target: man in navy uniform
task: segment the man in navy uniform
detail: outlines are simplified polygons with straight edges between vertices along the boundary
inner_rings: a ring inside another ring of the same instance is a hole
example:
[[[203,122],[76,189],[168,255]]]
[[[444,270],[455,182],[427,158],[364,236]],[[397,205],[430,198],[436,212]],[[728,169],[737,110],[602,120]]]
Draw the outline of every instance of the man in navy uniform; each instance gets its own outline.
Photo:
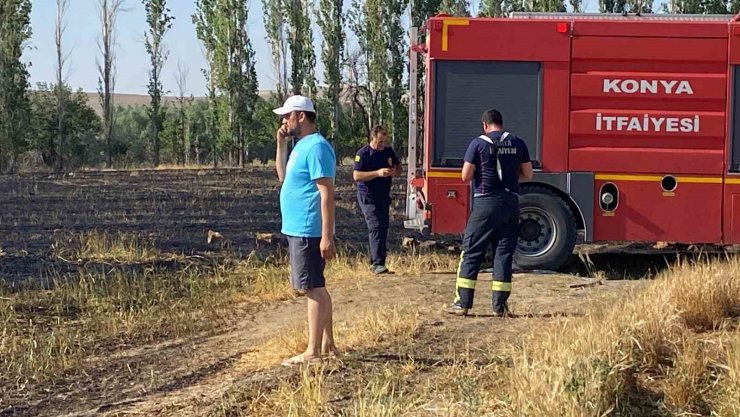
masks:
[[[357,151],[354,164],[353,179],[357,182],[358,202],[366,221],[368,229],[372,269],[375,274],[381,274],[390,272],[385,264],[387,250],[386,243],[389,224],[389,210],[391,202],[390,192],[392,183],[392,176],[400,176],[402,172],[399,159],[393,149],[386,145],[387,139],[387,131],[381,126],[376,126],[372,129],[370,143]]]
[[[519,210],[518,197],[520,179],[531,180],[533,176],[532,164],[526,144],[518,137],[503,130],[503,117],[499,111],[492,109],[484,112],[482,116],[484,134],[472,140],[465,154],[462,175],[463,182],[473,181],[474,189],[473,209],[468,220],[463,239],[461,259],[457,276],[454,303],[445,308],[446,312],[464,316],[472,307],[477,276],[490,244],[493,243],[494,251],[492,294],[492,306],[494,315],[501,317],[510,315],[507,303],[511,291],[512,262],[517,243]]]

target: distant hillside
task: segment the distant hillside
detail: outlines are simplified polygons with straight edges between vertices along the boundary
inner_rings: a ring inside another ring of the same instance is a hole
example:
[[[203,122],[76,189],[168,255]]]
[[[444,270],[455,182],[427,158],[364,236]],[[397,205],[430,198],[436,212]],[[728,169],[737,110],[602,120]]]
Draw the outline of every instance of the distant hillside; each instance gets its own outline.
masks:
[[[150,98],[148,95],[130,94],[122,94],[116,93],[114,96],[114,104],[117,106],[124,106],[122,107],[131,106],[147,106],[150,102]],[[88,105],[94,109],[99,115],[102,114],[102,108],[99,96],[97,92],[91,93],[86,93],[88,100]],[[163,102],[168,103],[176,102],[177,97],[173,96],[163,96]],[[264,90],[259,92],[259,95],[263,98],[268,98],[272,91]],[[195,100],[201,100],[206,97],[196,97]]]

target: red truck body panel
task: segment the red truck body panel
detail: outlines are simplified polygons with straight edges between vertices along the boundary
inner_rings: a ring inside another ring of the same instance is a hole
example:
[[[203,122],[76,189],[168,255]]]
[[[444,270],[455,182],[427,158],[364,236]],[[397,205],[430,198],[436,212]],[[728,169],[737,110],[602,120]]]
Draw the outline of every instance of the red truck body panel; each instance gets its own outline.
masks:
[[[733,139],[740,145],[740,126],[736,134],[735,84],[736,66],[740,64],[740,26],[728,17],[726,21],[667,21],[631,19],[580,19],[568,17],[548,19],[455,18],[441,16],[427,21],[424,162],[425,179],[422,190],[431,209],[431,233],[463,233],[471,202],[470,187],[461,181],[459,166],[441,164],[434,148],[441,141],[473,139],[444,137],[436,130],[435,107],[443,103],[445,92],[436,90],[439,62],[526,62],[539,64],[539,130],[537,158],[541,173],[593,173],[592,232],[592,241],[665,241],[699,243],[740,243],[740,166],[734,167],[733,161],[740,160],[740,146],[733,147]],[[599,189],[609,182],[619,189],[619,207],[608,212],[599,207]],[[676,181],[675,189],[666,190],[662,180],[668,176]]]

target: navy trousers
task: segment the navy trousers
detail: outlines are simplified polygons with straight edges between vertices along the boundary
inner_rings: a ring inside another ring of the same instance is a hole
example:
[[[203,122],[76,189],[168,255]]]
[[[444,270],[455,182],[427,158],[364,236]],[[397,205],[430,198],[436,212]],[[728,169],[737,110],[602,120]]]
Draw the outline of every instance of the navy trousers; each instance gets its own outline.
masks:
[[[511,291],[512,266],[513,256],[517,245],[519,208],[517,195],[504,190],[482,197],[475,197],[473,208],[466,227],[462,244],[462,252],[456,282],[456,301],[466,308],[472,308],[476,281],[482,263],[491,244],[493,244],[494,252],[492,282],[492,307],[495,312],[502,312],[508,308],[506,304]]]
[[[381,196],[358,193],[358,202],[364,216],[368,229],[368,234],[370,249],[370,257],[373,265],[385,265],[387,250],[386,242],[388,233],[389,223],[389,210],[391,202],[390,196]]]

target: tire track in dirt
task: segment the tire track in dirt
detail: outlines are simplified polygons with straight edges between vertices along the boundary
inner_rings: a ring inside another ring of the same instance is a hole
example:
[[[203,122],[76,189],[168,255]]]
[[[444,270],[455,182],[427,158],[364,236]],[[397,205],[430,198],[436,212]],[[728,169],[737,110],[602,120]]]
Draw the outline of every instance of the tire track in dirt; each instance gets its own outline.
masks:
[[[219,402],[224,394],[235,387],[242,389],[255,389],[276,384],[279,378],[298,371],[275,366],[262,372],[237,364],[247,354],[254,354],[255,347],[297,326],[302,326],[305,320],[305,301],[301,299],[274,303],[257,310],[235,309],[240,319],[238,324],[214,335],[195,337],[133,349],[117,354],[114,361],[147,363],[133,375],[118,384],[118,390],[104,390],[107,394],[97,396],[84,394],[97,389],[93,386],[83,387],[68,396],[76,401],[50,402],[42,404],[35,415],[87,416],[92,415],[204,415]],[[454,275],[428,275],[416,278],[388,276],[356,281],[343,281],[340,288],[330,288],[335,303],[335,322],[347,321],[368,309],[385,306],[408,305],[418,308],[425,322],[415,343],[422,349],[428,349],[430,357],[441,354],[440,346],[469,339],[474,348],[477,336],[498,332],[502,338],[513,337],[528,329],[564,315],[577,316],[594,296],[621,291],[638,282],[634,281],[609,281],[604,285],[577,290],[569,289],[567,284],[580,279],[570,275],[523,275],[515,277],[515,288],[511,301],[512,307],[521,319],[505,320],[490,317],[488,282],[479,282],[474,316],[465,318],[443,315],[439,307],[450,301],[454,287]],[[161,381],[155,389],[148,389],[141,383],[151,371]],[[136,384],[123,389],[126,384]]]

